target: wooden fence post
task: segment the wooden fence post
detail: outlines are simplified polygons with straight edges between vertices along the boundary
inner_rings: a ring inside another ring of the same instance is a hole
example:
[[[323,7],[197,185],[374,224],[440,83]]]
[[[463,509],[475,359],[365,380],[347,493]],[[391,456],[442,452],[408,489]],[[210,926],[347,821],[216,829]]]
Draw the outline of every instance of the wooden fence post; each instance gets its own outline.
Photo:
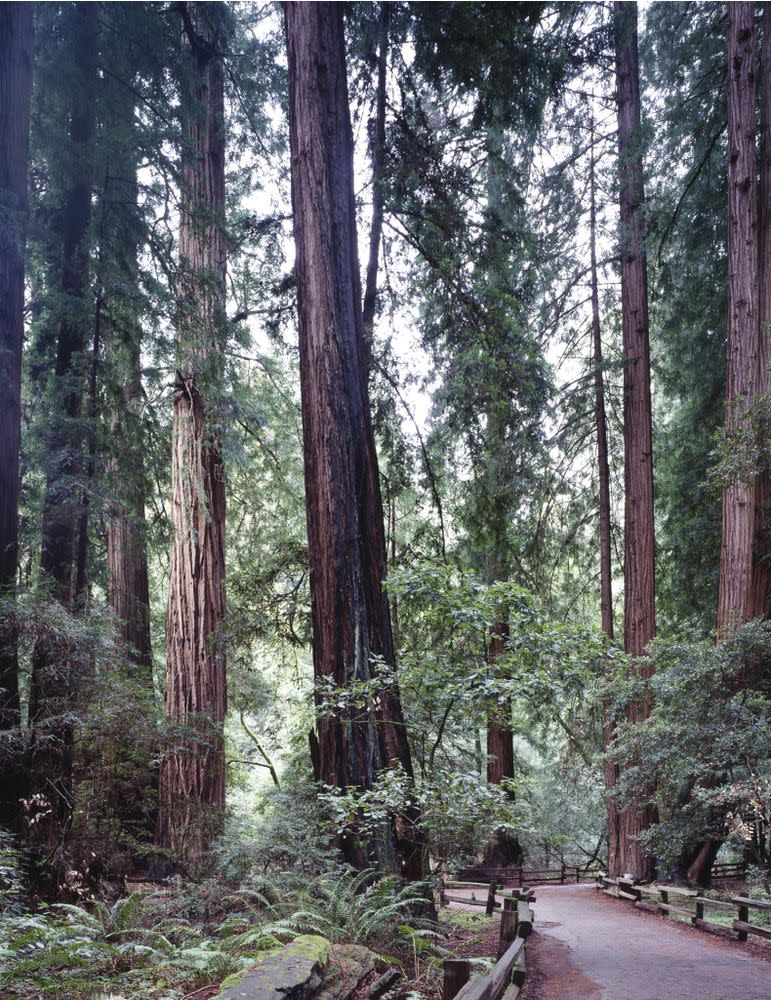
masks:
[[[564,862],[565,861],[561,862],[560,875],[560,884],[564,885],[565,879],[565,866]]]
[[[506,899],[504,903],[504,908],[501,914],[500,933],[497,960],[501,959],[512,943],[516,940],[518,933],[518,911],[506,904],[513,904],[515,901]]]
[[[470,970],[471,964],[469,960],[461,959],[445,959],[443,965],[443,1000],[452,1000],[460,990],[468,981],[470,977]]]
[[[497,884],[497,880],[493,878],[490,882],[486,907],[486,915],[490,916],[494,913],[495,905],[495,900]]]
[[[738,906],[738,920],[745,923],[749,923],[749,906],[740,904]],[[746,942],[748,939],[748,932],[745,930],[737,930],[738,940]]]
[[[661,901],[665,904],[669,904],[669,895],[668,890],[663,889],[659,887],[659,893],[661,897]],[[660,912],[665,919],[668,915],[668,911],[663,908]]]

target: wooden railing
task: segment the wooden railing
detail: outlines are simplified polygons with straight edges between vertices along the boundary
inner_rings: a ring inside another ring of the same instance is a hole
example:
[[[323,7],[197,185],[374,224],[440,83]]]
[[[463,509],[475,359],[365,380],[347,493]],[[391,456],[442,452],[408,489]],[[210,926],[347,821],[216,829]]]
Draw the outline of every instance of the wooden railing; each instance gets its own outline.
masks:
[[[666,916],[673,914],[688,918],[693,925],[702,929],[730,935],[736,934],[738,940],[747,941],[749,933],[771,940],[771,927],[750,923],[750,911],[771,912],[771,902],[736,896],[726,899],[714,899],[700,895],[698,891],[677,886],[656,884],[649,886],[638,885],[628,880],[602,877],[597,880],[597,887],[607,895],[632,902],[637,907]],[[709,907],[736,912],[737,916],[728,926],[705,918],[705,909]],[[691,910],[679,902],[694,904],[695,909]],[[678,903],[670,902],[670,896],[678,897]]]
[[[501,884],[512,883],[522,887],[529,885],[578,883],[583,880],[594,881],[599,873],[599,868],[586,868],[581,866],[563,864],[557,868],[539,868],[527,869],[522,866],[494,867],[478,866],[470,866],[461,870],[458,877],[462,881],[484,881],[485,883],[494,878]]]
[[[525,942],[532,932],[534,916],[531,904],[534,900],[533,889],[503,894],[503,909],[501,915],[499,943],[496,963],[490,972],[484,975],[471,976],[471,961],[466,959],[448,959],[444,961],[443,1000],[516,1000],[522,989],[525,979]],[[491,913],[490,900],[495,904],[496,884],[493,880],[488,888],[487,910]],[[467,899],[460,900],[467,903]]]

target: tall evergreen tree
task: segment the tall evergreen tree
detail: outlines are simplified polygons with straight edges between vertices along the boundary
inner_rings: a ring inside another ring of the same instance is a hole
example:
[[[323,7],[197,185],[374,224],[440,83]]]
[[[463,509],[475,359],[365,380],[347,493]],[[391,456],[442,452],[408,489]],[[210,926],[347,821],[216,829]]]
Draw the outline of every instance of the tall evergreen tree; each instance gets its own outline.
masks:
[[[636,665],[655,633],[655,562],[654,539],[652,425],[647,277],[644,223],[644,199],[636,2],[617,2],[613,5],[616,58],[621,233],[621,278],[624,378],[625,544],[624,582],[625,590],[624,648],[643,677],[650,671],[645,660]],[[637,838],[656,818],[646,807],[624,809],[620,818],[620,867],[643,879],[652,878],[652,860]],[[634,724],[644,721],[650,708],[645,701],[632,703],[628,709],[628,721]]]
[[[69,83],[70,120],[68,145],[61,167],[63,192],[60,227],[61,250],[59,280],[60,302],[55,363],[49,398],[50,423],[46,440],[48,464],[43,511],[41,558],[41,582],[50,597],[66,608],[74,608],[76,534],[85,441],[83,414],[86,352],[92,330],[93,306],[90,290],[90,238],[97,82],[97,46],[100,4],[96,3],[75,3],[65,10],[63,29],[75,63]],[[39,637],[33,650],[29,711],[34,822],[30,828],[34,842],[48,849],[56,845],[71,811],[72,734],[70,712],[76,695],[78,663],[44,634]]]
[[[288,56],[293,219],[296,249],[307,524],[312,598],[314,675],[319,682],[329,679],[341,687],[373,678],[373,657],[392,671],[395,663],[388,604],[383,587],[386,565],[383,511],[369,398],[353,188],[353,147],[349,113],[342,11],[336,3],[288,4],[285,9]],[[339,788],[371,788],[381,768],[399,765],[409,778],[413,776],[397,682],[392,677],[381,684],[373,705],[320,716],[313,753],[316,778]],[[407,878],[421,878],[424,872],[424,853],[414,814],[395,824],[392,845],[386,837],[378,845],[381,865],[395,868]],[[361,850],[349,836],[341,845],[349,860],[360,865],[366,863]]]
[[[28,207],[27,187],[33,47],[33,3],[9,2],[0,7],[0,428],[0,600],[5,604],[0,617],[0,732],[21,725],[17,638],[12,619],[18,564],[19,500],[19,463],[21,424],[21,375],[24,328],[23,316],[26,236]],[[3,747],[0,754],[0,826],[16,826],[19,799],[22,792],[22,776],[18,763],[13,763]]]
[[[169,719],[183,728],[177,745],[167,751],[161,765],[158,840],[176,855],[195,865],[223,824],[225,797],[223,726],[226,708],[225,589],[225,485],[221,444],[222,418],[217,402],[223,374],[226,256],[224,229],[225,185],[224,83],[223,52],[226,39],[225,6],[219,3],[182,4],[185,46],[190,56],[182,94],[183,124],[177,330],[177,366],[172,435],[172,540],[167,627],[166,713]]]
[[[758,216],[756,160],[754,18],[754,3],[738,2],[728,7],[728,339],[727,354],[726,427],[728,434],[748,424],[748,406],[756,390],[758,377]],[[755,496],[754,483],[738,476],[724,486],[720,583],[717,614],[717,630],[723,630],[734,622],[748,619],[753,611],[752,597]]]

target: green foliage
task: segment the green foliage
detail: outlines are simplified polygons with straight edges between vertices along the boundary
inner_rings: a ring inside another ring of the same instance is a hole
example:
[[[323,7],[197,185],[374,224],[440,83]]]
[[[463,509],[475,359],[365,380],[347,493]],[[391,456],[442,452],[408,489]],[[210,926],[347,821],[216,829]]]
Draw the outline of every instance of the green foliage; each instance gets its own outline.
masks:
[[[624,767],[620,791],[623,801],[650,801],[657,807],[660,819],[644,836],[651,849],[668,864],[676,864],[683,853],[708,838],[725,839],[742,851],[753,852],[758,864],[769,864],[768,831],[771,818],[771,771],[767,754],[771,739],[771,706],[768,688],[768,665],[771,661],[771,624],[761,621],[744,624],[723,641],[682,639],[657,640],[649,652],[656,674],[649,680],[616,678],[611,693],[620,712],[628,699],[652,698],[651,715],[644,724],[622,726],[612,754]],[[757,823],[764,832],[759,841],[756,835]]]

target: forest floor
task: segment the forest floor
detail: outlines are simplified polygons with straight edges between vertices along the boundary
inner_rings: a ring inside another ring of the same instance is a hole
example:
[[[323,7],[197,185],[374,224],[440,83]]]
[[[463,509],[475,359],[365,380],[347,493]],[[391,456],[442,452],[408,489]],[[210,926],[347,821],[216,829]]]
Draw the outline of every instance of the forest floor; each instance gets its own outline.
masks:
[[[687,925],[644,912],[598,894],[592,885],[536,887],[535,930],[528,942],[528,982],[524,996],[531,1000],[712,1000],[768,1000],[771,996],[771,949],[761,945],[744,944],[712,936]]]

